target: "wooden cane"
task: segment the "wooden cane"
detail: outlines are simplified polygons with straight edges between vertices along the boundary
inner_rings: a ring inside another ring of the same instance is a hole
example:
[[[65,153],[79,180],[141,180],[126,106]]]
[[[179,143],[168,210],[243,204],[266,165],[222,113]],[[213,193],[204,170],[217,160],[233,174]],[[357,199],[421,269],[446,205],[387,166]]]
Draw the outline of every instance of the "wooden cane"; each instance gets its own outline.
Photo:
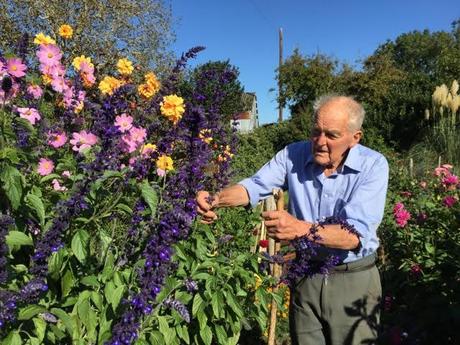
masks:
[[[273,299],[271,305],[269,329],[268,345],[275,345],[276,332],[277,312],[277,305],[275,299]],[[284,194],[282,190],[273,190],[273,194],[275,198],[276,202],[276,208],[278,212],[284,210]],[[271,292],[276,293],[278,289],[278,280],[281,274],[281,266],[275,262],[272,267],[272,276],[276,279],[276,284],[273,288]],[[279,253],[281,246],[279,241],[275,241],[272,239],[270,239],[269,246],[269,251],[270,255],[275,255]]]

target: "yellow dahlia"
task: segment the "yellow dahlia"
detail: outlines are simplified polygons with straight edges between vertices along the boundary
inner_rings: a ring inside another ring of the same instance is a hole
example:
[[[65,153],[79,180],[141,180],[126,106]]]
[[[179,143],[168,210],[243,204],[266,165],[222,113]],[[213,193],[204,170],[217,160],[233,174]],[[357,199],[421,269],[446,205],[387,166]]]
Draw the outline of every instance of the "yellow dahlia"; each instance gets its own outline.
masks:
[[[158,92],[161,86],[161,85],[156,76],[153,72],[150,72],[145,75],[146,84],[150,86],[154,91],[155,93]]]
[[[72,62],[73,67],[78,71],[80,70],[80,65],[82,62],[86,62],[89,66],[94,67],[94,66],[91,61],[91,58],[84,55],[80,55],[82,56],[76,57],[74,58]]]
[[[55,40],[54,40],[49,36],[45,35],[41,32],[35,36],[33,43],[36,44],[40,45],[45,44],[45,45],[50,44],[56,44]]]
[[[169,171],[174,169],[173,165],[173,161],[172,158],[166,155],[161,155],[156,162],[156,165],[158,169],[161,169],[165,171]]]
[[[162,115],[166,116],[167,118],[175,124],[181,119],[182,115],[185,111],[184,99],[174,94],[163,97],[163,101],[160,104],[160,108]]]
[[[100,82],[98,87],[102,94],[107,94],[112,95],[114,91],[123,85],[122,81],[110,76],[105,76],[103,80]]]
[[[156,91],[148,84],[142,84],[138,86],[138,91],[141,96],[147,99],[149,99],[155,95]]]
[[[122,75],[128,76],[126,75],[131,75],[134,69],[132,62],[128,59],[127,58],[123,58],[118,60],[117,65],[118,72]]]
[[[67,24],[64,24],[59,27],[59,35],[65,39],[69,39],[72,38],[73,34],[73,30],[71,26]]]

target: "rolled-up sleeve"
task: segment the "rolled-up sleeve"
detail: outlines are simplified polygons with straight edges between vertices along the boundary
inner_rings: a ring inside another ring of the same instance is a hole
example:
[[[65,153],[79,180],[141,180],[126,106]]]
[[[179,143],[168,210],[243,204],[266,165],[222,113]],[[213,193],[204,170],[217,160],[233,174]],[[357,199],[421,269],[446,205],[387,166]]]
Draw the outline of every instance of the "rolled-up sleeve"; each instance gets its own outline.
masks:
[[[353,225],[361,236],[361,243],[364,248],[369,247],[370,242],[375,242],[378,246],[378,240],[376,234],[377,229],[383,218],[389,175],[389,168],[388,163],[384,156],[380,155],[364,177],[351,196],[349,201],[341,211],[338,218],[347,219],[347,222]],[[371,253],[363,253],[363,255],[367,255]]]
[[[246,188],[249,196],[251,206],[255,207],[259,201],[271,195],[274,188],[279,188],[284,190],[288,187],[286,186],[287,156],[287,147],[278,153],[256,173],[252,176],[243,180],[238,183]]]

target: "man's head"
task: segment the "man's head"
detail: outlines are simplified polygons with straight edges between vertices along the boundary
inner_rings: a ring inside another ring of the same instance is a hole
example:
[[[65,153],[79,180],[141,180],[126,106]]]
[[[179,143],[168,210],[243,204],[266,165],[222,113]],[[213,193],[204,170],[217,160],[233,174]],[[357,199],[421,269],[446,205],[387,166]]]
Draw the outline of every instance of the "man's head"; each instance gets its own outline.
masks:
[[[327,95],[321,97],[314,102],[314,114],[315,120],[311,136],[314,159],[316,163],[329,169],[336,170],[346,156],[349,149],[356,145],[360,140],[362,135],[361,128],[364,118],[365,112],[362,106],[351,97],[332,95]]]

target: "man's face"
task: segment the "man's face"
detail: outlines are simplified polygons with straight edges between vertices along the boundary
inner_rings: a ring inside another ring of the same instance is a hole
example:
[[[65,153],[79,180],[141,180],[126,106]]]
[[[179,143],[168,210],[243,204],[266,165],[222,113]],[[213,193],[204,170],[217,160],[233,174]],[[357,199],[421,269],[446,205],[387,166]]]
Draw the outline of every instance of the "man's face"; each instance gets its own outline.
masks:
[[[348,116],[342,100],[331,100],[319,109],[317,115],[317,119],[312,130],[311,138],[312,142],[312,152],[316,163],[326,168],[336,170],[346,155],[348,150],[359,142],[361,135],[361,131],[357,131],[351,132],[348,127]]]

